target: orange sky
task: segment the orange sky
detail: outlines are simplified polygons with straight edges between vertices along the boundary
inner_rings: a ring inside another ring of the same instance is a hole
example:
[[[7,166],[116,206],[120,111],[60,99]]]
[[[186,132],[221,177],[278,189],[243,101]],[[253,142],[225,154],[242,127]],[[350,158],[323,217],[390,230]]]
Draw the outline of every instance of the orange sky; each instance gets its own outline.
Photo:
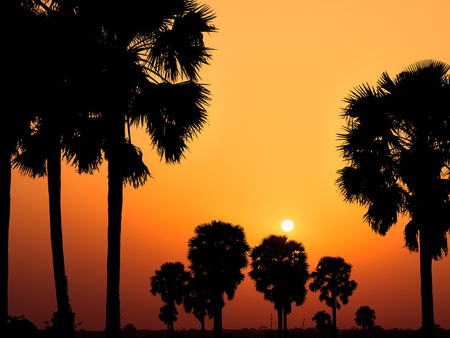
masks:
[[[164,165],[148,144],[148,137],[138,129],[132,140],[143,149],[145,160],[154,178],[137,190],[127,186],[124,196],[121,281],[122,325],[133,323],[139,329],[164,329],[164,325],[157,317],[162,303],[159,297],[151,297],[149,279],[163,262],[181,261],[187,266],[187,243],[196,226],[214,219],[241,225],[244,229],[250,246],[254,247],[270,234],[283,235],[280,225],[284,219],[291,219],[296,226],[288,237],[304,244],[312,270],[323,255],[340,256],[353,265],[353,277],[359,285],[349,303],[338,312],[337,322],[340,329],[354,326],[355,311],[364,304],[376,310],[376,323],[386,328],[420,328],[420,310],[419,257],[403,248],[404,219],[383,238],[373,233],[368,225],[362,223],[363,208],[344,203],[335,186],[336,173],[344,164],[336,151],[336,134],[341,131],[343,99],[352,88],[364,82],[373,85],[384,70],[393,76],[410,64],[422,59],[436,59],[450,63],[450,48],[448,42],[450,2],[446,1],[317,1],[286,0],[276,1],[231,1],[209,0],[207,4],[218,14],[214,24],[221,30],[206,40],[215,49],[212,62],[201,73],[213,95],[209,112],[209,124],[194,142],[181,165]],[[62,197],[64,246],[71,304],[82,329],[103,330],[105,321],[107,192],[106,164],[99,174],[79,176],[68,166],[63,168]],[[31,180],[14,172],[12,183],[12,204],[10,242],[10,315],[24,315],[41,328],[56,309],[49,236],[48,204],[45,179]],[[263,300],[248,276],[237,290],[234,300],[225,305],[223,317],[223,328],[256,328],[270,325],[270,314],[276,315],[272,304]],[[450,257],[434,263],[435,320],[444,328],[450,329],[447,305],[450,299],[450,292],[446,282],[450,276]],[[305,305],[295,308],[287,320],[290,327],[313,326],[312,318],[317,311],[330,309],[318,301],[318,295],[309,291]],[[199,322],[181,309],[175,329],[200,327]]]

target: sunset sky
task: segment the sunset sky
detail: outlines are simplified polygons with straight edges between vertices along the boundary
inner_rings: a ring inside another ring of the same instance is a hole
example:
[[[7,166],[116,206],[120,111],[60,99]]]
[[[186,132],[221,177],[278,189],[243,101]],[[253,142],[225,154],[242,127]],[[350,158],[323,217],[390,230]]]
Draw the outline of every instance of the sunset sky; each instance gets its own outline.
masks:
[[[403,219],[383,237],[375,234],[363,220],[364,208],[344,202],[335,184],[337,170],[345,165],[337,151],[337,136],[344,122],[340,117],[345,98],[355,86],[367,82],[373,86],[384,70],[394,77],[407,66],[422,59],[434,59],[450,63],[449,25],[450,1],[363,0],[315,1],[291,0],[268,1],[204,0],[218,15],[214,22],[220,31],[205,39],[214,50],[211,64],[201,71],[202,80],[212,92],[208,125],[190,145],[190,150],[180,165],[165,165],[149,145],[149,137],[141,130],[135,130],[131,140],[141,148],[153,178],[143,188],[125,188],[122,230],[121,297],[122,326],[132,322],[138,329],[164,329],[165,325],[158,319],[159,309],[163,304],[158,296],[151,296],[149,279],[162,263],[180,261],[187,265],[187,243],[197,225],[216,220],[242,225],[251,248],[258,245],[265,236],[288,234],[289,238],[304,243],[311,272],[322,256],[340,256],[353,266],[352,278],[359,284],[348,304],[337,312],[337,326],[342,329],[354,326],[355,311],[365,304],[376,311],[376,324],[386,328],[421,328],[420,305],[419,255],[410,253],[404,248],[403,229],[408,219]],[[64,248],[71,304],[81,329],[104,330],[106,292],[107,180],[105,163],[98,174],[79,176],[69,165],[62,168],[62,200]],[[10,248],[9,315],[24,315],[42,329],[56,307],[50,244],[47,185],[46,179],[30,179],[13,172]],[[227,329],[270,327],[270,314],[277,318],[272,304],[263,300],[263,295],[256,292],[246,270],[246,278],[238,288],[234,300],[226,303],[223,314],[223,326]],[[449,301],[450,258],[444,258],[433,265],[435,313],[435,323],[450,330]],[[318,310],[332,311],[318,300],[319,294],[308,292],[305,305],[294,308],[288,319],[288,327],[315,326],[311,319]],[[175,329],[200,328],[200,323],[180,307]],[[285,233],[281,228],[281,221],[291,219],[295,225],[293,232]],[[207,320],[206,329],[212,328],[212,321]]]

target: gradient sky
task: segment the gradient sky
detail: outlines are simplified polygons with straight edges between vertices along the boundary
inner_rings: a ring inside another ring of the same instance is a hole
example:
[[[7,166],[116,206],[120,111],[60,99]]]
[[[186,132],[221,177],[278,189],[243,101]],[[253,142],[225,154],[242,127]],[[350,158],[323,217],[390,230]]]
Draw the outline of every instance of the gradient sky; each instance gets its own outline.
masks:
[[[435,59],[450,63],[450,49],[448,41],[450,1],[347,1],[305,1],[297,0],[263,1],[210,0],[206,2],[218,14],[214,23],[221,30],[205,40],[214,49],[212,63],[201,72],[203,82],[208,84],[213,95],[209,111],[209,123],[193,143],[181,165],[165,165],[148,145],[150,138],[138,129],[131,138],[144,151],[144,158],[154,178],[138,189],[127,187],[124,194],[121,283],[122,326],[131,322],[139,329],[164,329],[165,325],[157,317],[162,303],[159,297],[150,295],[149,277],[165,262],[181,261],[187,266],[187,243],[197,225],[217,220],[241,225],[245,231],[249,245],[254,247],[270,234],[283,235],[280,225],[283,220],[291,219],[296,227],[287,236],[304,244],[312,272],[322,256],[340,256],[353,266],[352,276],[359,286],[347,305],[337,312],[338,328],[354,327],[355,311],[365,304],[376,310],[376,324],[386,328],[417,328],[421,327],[420,304],[419,256],[404,249],[403,230],[407,219],[402,220],[383,237],[375,234],[362,220],[364,208],[343,202],[335,184],[336,171],[345,165],[336,150],[337,136],[344,121],[340,117],[344,97],[356,86],[365,82],[374,85],[384,70],[394,76],[407,66],[422,59]],[[105,163],[98,174],[79,176],[72,167],[63,166],[62,197],[64,248],[71,304],[82,329],[103,331],[105,319],[106,281],[107,180]],[[41,328],[56,309],[51,257],[46,179],[31,180],[14,172],[12,182],[12,201],[10,243],[9,315],[24,315]],[[246,270],[246,278],[238,288],[234,300],[226,303],[223,314],[223,328],[235,329],[269,326],[271,314],[276,315],[273,305],[256,292]],[[444,258],[433,266],[436,323],[450,330],[448,279],[450,275],[450,258]],[[288,319],[288,327],[315,326],[311,319],[318,310],[331,310],[318,300],[318,294],[309,292],[304,306],[294,308]],[[181,309],[175,329],[201,328],[199,322]],[[206,328],[212,328],[212,321],[207,321]]]

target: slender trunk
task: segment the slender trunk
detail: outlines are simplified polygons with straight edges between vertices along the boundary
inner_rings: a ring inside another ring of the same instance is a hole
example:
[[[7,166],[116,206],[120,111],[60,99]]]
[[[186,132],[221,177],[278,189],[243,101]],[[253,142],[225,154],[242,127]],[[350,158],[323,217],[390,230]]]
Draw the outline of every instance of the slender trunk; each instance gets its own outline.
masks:
[[[337,336],[337,331],[336,314],[336,297],[333,293],[332,295],[333,301],[332,311],[333,329],[333,337],[336,338]]]
[[[285,309],[283,310],[284,322],[284,338],[287,338],[288,334],[287,321],[287,313]]]
[[[427,242],[426,234],[421,232],[419,236],[420,244],[420,267],[421,289],[422,313],[422,332],[424,338],[434,338],[435,334],[434,325],[433,294],[432,279],[432,258],[427,248],[428,247]]]
[[[214,313],[214,338],[222,338],[222,307],[221,305],[217,305],[215,310]]]
[[[205,338],[205,320],[204,316],[202,316],[201,323],[201,337],[204,338]]]
[[[2,144],[2,152],[0,155],[0,177],[4,177],[0,181],[0,203],[2,211],[0,215],[0,240],[1,238],[0,247],[1,252],[0,265],[1,276],[0,283],[0,316],[1,320],[0,325],[0,336],[6,336],[5,330],[6,331],[8,311],[8,287],[9,265],[9,258],[8,254],[9,246],[9,235],[10,213],[10,200],[11,178],[11,164],[10,166],[11,157],[9,149]]]
[[[55,138],[54,142],[51,146],[47,160],[48,178],[49,209],[50,215],[50,228],[52,255],[57,305],[57,316],[54,324],[57,334],[61,337],[75,337],[74,324],[74,318],[69,301],[68,292],[68,285],[65,270],[62,233],[61,200],[61,164],[59,139]]]
[[[173,313],[175,312],[171,311],[171,314],[170,312],[168,320],[169,328],[169,337],[172,338],[174,337],[174,328]]]
[[[112,132],[109,145],[110,151],[108,155],[108,238],[107,261],[107,287],[105,338],[121,338],[120,308],[120,260],[121,238],[121,226],[123,199],[123,187],[120,152],[120,148],[124,138],[124,122],[120,119],[113,121],[114,125],[111,125]]]
[[[282,313],[282,308],[280,307],[277,309],[278,313],[278,337],[281,338],[282,338],[282,332],[283,334],[282,327],[283,320]]]

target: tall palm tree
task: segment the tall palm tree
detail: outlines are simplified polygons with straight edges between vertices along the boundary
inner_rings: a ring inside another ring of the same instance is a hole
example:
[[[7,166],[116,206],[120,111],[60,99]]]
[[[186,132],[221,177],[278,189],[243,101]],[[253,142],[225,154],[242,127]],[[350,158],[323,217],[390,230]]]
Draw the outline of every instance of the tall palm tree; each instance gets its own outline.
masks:
[[[420,265],[423,333],[425,337],[434,337],[434,319],[432,285],[432,262],[448,252],[446,233],[450,225],[450,208],[448,176],[448,167],[450,163],[450,105],[448,100],[450,89],[448,72],[450,65],[438,61],[426,60],[416,63],[406,68],[392,80],[387,73],[383,73],[374,89],[365,84],[356,88],[346,99],[347,104],[342,115],[348,122],[339,138],[343,141],[339,149],[348,165],[339,171],[338,186],[346,201],[358,203],[367,207],[365,219],[376,233],[383,235],[396,223],[398,215],[407,214],[411,219],[404,229],[406,247],[411,251],[420,253]]]
[[[302,305],[305,300],[307,291],[306,287],[306,283],[309,278],[307,256],[303,245],[293,240],[288,240],[286,236],[278,236],[272,235],[262,240],[261,244],[252,249],[250,254],[252,270],[248,273],[255,282],[256,290],[264,294],[264,299],[274,303],[275,308],[278,313],[278,333],[281,338],[283,329],[283,318],[284,320],[284,336],[287,337],[287,316],[291,311],[291,303],[294,302],[298,306]]]
[[[244,275],[241,270],[247,266],[247,254],[250,249],[247,243],[244,231],[242,227],[238,225],[234,225],[220,221],[211,221],[213,222],[200,225],[195,228],[195,236],[190,239],[188,245],[188,258],[191,263],[190,268],[193,272],[194,278],[202,278],[205,282],[205,289],[209,297],[209,304],[208,309],[210,314],[214,319],[214,338],[222,338],[222,308],[225,306],[224,297],[226,293],[228,300],[232,300],[238,285],[243,281]]]
[[[176,313],[177,315],[176,305],[180,305],[182,303],[185,296],[188,292],[188,283],[192,275],[184,269],[184,265],[180,262],[171,263],[169,262],[161,265],[160,269],[155,271],[155,273],[151,278],[151,291],[152,295],[161,294],[161,299],[165,304],[164,311],[161,311],[168,328],[169,337],[173,337],[174,331],[173,322],[176,321]]]
[[[359,326],[363,328],[365,333],[365,337],[367,337],[367,329],[375,325],[375,321],[376,317],[375,312],[374,310],[367,306],[362,306],[356,311],[355,316],[355,323]]]
[[[69,302],[67,278],[65,272],[63,248],[61,216],[61,154],[64,150],[63,137],[74,132],[73,119],[79,115],[79,105],[74,103],[81,93],[76,93],[76,86],[82,77],[85,67],[77,60],[85,60],[81,56],[84,51],[76,25],[72,3],[53,1],[30,1],[23,4],[34,11],[39,20],[39,24],[33,29],[26,32],[32,34],[36,48],[31,48],[33,61],[39,64],[39,77],[32,80],[34,85],[30,92],[26,93],[33,104],[28,109],[34,118],[32,131],[20,141],[20,152],[14,159],[13,164],[23,172],[33,177],[47,175],[48,179],[51,242],[57,305],[57,311],[55,315],[55,326],[58,336],[65,337],[74,337],[74,316]],[[65,58],[53,58],[57,54],[65,55]],[[30,77],[37,75],[31,72]],[[25,55],[30,56],[27,49]]]
[[[30,123],[33,119],[32,108],[32,102],[36,102],[39,96],[36,84],[41,75],[41,69],[31,69],[24,66],[30,56],[28,51],[38,49],[38,41],[36,32],[39,26],[40,21],[31,4],[23,4],[17,1],[10,0],[2,2],[2,10],[0,14],[0,37],[5,49],[2,53],[1,74],[5,84],[0,94],[3,105],[1,118],[3,125],[7,126],[8,130],[0,135],[0,234],[0,269],[1,273],[0,286],[0,336],[5,332],[8,318],[9,239],[11,188],[11,161],[16,154],[18,145],[23,136],[27,134]],[[29,98],[24,101],[24,97]]]
[[[318,291],[320,292],[319,299],[321,301],[325,301],[326,305],[332,308],[333,330],[334,337],[337,337],[336,310],[341,308],[341,304],[346,305],[357,286],[357,284],[354,280],[350,280],[352,266],[344,261],[344,259],[340,257],[330,257],[326,256],[321,258],[315,270],[311,273],[312,281],[309,286],[310,290],[314,292]]]
[[[100,87],[98,107],[93,110],[101,121],[103,142],[98,142],[108,161],[108,232],[106,334],[107,338],[120,336],[120,242],[123,193],[123,184],[129,183],[136,187],[143,185],[150,174],[143,162],[141,151],[132,145],[128,126],[132,123],[144,125],[150,136],[150,142],[167,163],[175,163],[180,161],[189,141],[199,133],[206,122],[206,105],[209,93],[204,86],[197,83],[201,66],[207,64],[210,57],[209,50],[203,43],[203,34],[216,31],[211,22],[214,18],[210,8],[190,0],[171,0],[160,2],[138,0],[131,2],[115,0],[103,1],[83,1],[77,10],[96,24],[92,28],[104,50],[102,54],[103,70],[98,79]],[[133,159],[134,164],[130,166],[129,158]]]

